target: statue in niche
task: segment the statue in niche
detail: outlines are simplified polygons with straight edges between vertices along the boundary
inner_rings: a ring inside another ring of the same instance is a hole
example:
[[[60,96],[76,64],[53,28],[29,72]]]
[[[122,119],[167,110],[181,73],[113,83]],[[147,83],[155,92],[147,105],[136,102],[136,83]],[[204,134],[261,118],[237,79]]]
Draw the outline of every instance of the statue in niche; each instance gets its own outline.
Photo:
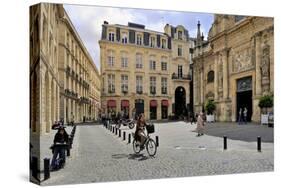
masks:
[[[267,46],[263,49],[262,53],[261,66],[261,71],[262,77],[268,77],[269,75],[269,67],[270,61],[269,50],[269,46]]]

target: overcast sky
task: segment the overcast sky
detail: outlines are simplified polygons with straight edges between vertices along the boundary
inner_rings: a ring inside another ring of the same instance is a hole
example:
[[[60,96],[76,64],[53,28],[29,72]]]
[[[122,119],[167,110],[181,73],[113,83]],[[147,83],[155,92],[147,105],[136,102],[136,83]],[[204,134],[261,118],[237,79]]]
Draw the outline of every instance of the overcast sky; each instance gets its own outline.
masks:
[[[190,37],[195,37],[197,30],[197,23],[199,19],[201,23],[201,32],[203,32],[205,37],[206,37],[213,21],[213,14],[188,12],[170,11],[147,10],[143,9],[113,8],[111,7],[87,6],[77,5],[64,5],[64,7],[81,38],[83,42],[95,63],[99,71],[100,69],[100,54],[98,41],[100,40],[101,36],[101,32],[103,21],[105,20],[109,22],[109,24],[120,24],[127,25],[128,22],[132,22],[142,24],[148,29],[155,30],[155,31],[164,32],[164,27],[166,23],[175,26],[179,25],[183,25],[189,32]]]

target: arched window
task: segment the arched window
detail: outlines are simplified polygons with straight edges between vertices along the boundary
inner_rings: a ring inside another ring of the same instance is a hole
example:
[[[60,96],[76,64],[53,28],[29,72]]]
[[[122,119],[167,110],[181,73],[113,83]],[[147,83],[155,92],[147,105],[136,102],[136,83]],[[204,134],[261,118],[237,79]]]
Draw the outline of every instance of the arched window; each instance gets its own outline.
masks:
[[[214,71],[209,71],[207,75],[207,83],[211,83],[214,82]]]

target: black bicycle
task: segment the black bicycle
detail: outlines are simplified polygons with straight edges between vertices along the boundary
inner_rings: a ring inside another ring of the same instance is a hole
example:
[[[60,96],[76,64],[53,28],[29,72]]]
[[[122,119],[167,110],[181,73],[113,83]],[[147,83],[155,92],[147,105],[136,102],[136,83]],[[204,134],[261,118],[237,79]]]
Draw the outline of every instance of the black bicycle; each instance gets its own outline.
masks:
[[[155,132],[154,125],[152,124],[150,124],[146,126],[147,134],[145,134],[146,138],[144,145],[145,149],[146,147],[147,152],[149,155],[150,156],[155,156],[155,155],[157,151],[157,149],[156,142],[148,135],[153,133]],[[133,143],[133,149],[136,154],[139,154],[141,150],[141,146],[140,141],[135,140],[135,136],[134,133],[132,133],[134,138]]]

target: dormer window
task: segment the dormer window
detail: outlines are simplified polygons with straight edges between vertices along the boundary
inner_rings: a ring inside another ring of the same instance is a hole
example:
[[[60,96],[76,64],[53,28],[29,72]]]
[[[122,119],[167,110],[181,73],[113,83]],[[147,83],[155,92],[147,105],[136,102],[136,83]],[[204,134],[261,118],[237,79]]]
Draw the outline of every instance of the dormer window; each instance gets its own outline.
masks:
[[[182,31],[178,31],[178,39],[181,40],[182,40]]]
[[[156,42],[155,37],[151,37],[150,40],[150,47],[155,47],[155,40]]]
[[[115,36],[114,32],[110,32],[109,35],[109,41],[114,41],[114,34]]]
[[[127,35],[128,34],[124,33],[122,35],[122,43],[125,44],[127,43]]]
[[[142,37],[139,33],[137,36],[137,45],[142,45]]]
[[[165,49],[166,47],[166,39],[162,39],[162,48]]]

